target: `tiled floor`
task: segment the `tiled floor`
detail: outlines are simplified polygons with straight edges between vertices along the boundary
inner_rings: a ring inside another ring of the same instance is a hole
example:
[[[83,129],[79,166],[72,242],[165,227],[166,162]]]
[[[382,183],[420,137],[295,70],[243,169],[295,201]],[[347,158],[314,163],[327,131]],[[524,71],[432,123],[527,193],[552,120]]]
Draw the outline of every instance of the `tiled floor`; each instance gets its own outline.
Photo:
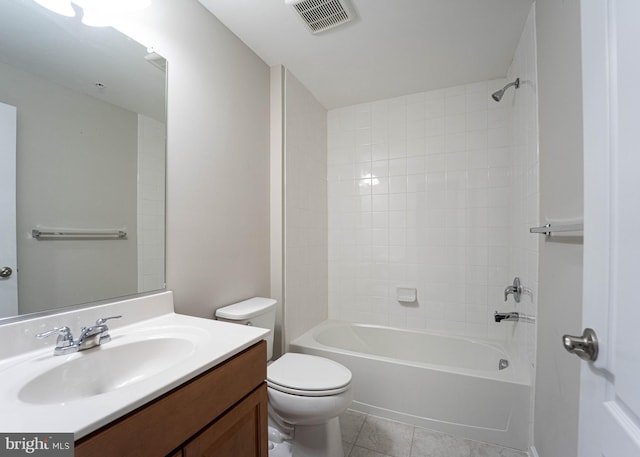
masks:
[[[402,423],[376,417],[349,410],[340,416],[340,420],[344,444],[345,457],[527,457],[527,453],[462,438]]]

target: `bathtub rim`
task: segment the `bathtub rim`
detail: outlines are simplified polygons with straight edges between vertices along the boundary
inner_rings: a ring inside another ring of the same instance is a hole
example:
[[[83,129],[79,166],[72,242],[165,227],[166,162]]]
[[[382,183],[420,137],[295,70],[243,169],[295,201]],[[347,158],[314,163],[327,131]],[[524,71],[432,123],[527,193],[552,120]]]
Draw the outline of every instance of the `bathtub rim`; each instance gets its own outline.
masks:
[[[385,361],[394,364],[408,365],[415,367],[455,373],[468,376],[531,386],[532,384],[525,361],[519,355],[511,343],[503,340],[459,335],[452,335],[442,332],[428,330],[408,329],[397,327],[332,319],[328,319],[313,327],[300,336],[289,342],[289,346],[300,346],[352,356]],[[405,359],[400,359],[350,350],[323,344],[316,339],[316,335],[326,327],[351,326],[385,329],[417,334],[422,334],[467,341],[472,343],[490,347],[506,354],[510,366],[505,370],[481,370],[419,362]]]

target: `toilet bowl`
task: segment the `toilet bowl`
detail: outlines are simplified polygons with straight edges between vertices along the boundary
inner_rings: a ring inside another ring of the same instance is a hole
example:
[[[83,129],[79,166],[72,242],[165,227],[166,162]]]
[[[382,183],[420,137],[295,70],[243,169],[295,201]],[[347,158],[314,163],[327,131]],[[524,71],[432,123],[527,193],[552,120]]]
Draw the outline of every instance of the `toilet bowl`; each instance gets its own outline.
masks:
[[[293,448],[293,457],[343,457],[342,441],[338,416],[348,408],[352,401],[351,380],[351,372],[343,366],[325,358],[305,354],[287,353],[268,366],[267,377],[270,425],[278,430],[289,439]]]
[[[305,354],[287,353],[267,365],[267,381],[269,424],[269,457],[344,457],[341,434],[338,416],[348,408],[352,401],[351,382],[351,372],[345,367],[334,361],[324,358]],[[272,357],[273,331],[275,324],[275,300],[257,297],[216,310],[216,318],[220,320],[270,329],[271,333],[267,337],[267,357],[269,362]]]

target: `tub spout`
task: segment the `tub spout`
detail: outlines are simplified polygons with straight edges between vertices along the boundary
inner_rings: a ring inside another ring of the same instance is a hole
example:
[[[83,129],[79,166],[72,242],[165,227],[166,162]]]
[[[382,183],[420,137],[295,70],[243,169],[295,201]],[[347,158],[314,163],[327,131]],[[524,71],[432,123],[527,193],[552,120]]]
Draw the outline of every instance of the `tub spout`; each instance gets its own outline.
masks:
[[[519,321],[520,316],[518,312],[514,312],[500,313],[496,310],[494,313],[494,320],[498,323],[504,320],[509,321]]]
[[[535,317],[527,314],[516,312],[499,313],[498,311],[494,311],[494,320],[498,323],[504,320],[507,321],[517,321],[531,323],[535,323]]]

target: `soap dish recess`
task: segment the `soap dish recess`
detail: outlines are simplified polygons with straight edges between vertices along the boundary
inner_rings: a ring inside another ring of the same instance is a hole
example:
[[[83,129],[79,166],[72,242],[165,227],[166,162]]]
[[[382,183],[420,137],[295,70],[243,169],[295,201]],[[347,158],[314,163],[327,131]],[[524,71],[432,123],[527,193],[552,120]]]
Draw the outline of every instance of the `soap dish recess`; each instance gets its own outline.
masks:
[[[397,300],[401,302],[405,302],[410,303],[417,301],[417,288],[413,288],[397,287]]]

